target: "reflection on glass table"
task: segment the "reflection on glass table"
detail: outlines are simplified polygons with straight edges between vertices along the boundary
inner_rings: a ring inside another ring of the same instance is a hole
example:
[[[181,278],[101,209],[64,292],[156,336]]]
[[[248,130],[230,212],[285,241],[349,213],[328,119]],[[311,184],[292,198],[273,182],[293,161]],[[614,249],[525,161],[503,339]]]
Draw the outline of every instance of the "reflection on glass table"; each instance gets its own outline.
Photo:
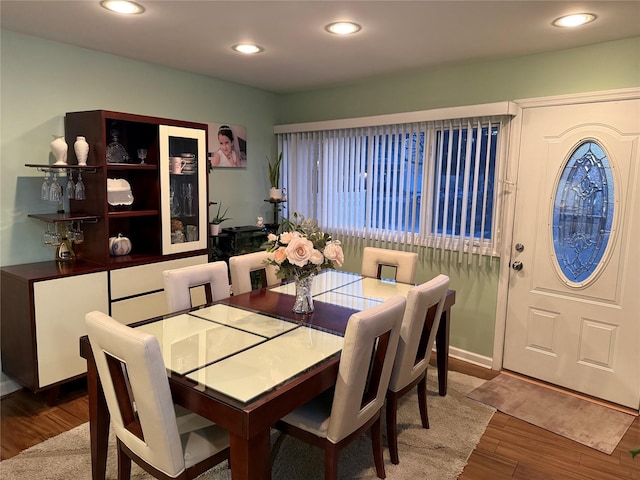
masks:
[[[210,306],[195,311],[191,314],[200,317],[235,328],[247,331],[267,338],[271,338],[296,328],[297,324],[242,309],[220,304]]]
[[[242,402],[247,402],[260,395],[271,390],[280,384],[341,351],[344,342],[341,336],[307,327],[301,326],[284,334],[189,374],[187,377]]]
[[[383,301],[395,295],[399,295],[406,296],[414,285],[401,283],[390,280],[383,280],[365,277],[359,281],[337,288],[335,292],[354,296]]]
[[[312,287],[312,295],[314,296],[360,280],[362,276],[358,274],[336,270],[326,270],[315,276]],[[293,282],[290,282],[270,289],[271,291],[291,295],[295,295],[295,286]]]
[[[241,350],[265,341],[264,337],[245,332],[186,314],[173,317],[136,327],[157,337],[161,346],[165,363],[170,370],[180,374],[195,370]]]

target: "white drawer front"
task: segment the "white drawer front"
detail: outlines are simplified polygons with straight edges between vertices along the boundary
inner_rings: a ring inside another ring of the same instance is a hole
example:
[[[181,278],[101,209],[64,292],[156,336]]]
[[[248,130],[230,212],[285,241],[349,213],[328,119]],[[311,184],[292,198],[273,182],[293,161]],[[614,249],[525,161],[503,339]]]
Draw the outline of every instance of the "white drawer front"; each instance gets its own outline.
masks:
[[[38,383],[40,388],[86,372],[86,360],[79,355],[79,337],[86,335],[85,314],[94,310],[108,313],[107,290],[107,272],[98,272],[38,282],[34,283],[34,296],[38,366]]]
[[[145,320],[151,318],[169,313],[168,311],[165,293],[163,291],[117,301],[111,303],[111,316],[119,322],[127,325],[141,320]]]
[[[208,259],[207,255],[201,255],[192,257],[178,259],[144,265],[113,270],[110,273],[111,300],[113,300],[163,289],[163,279],[162,272],[166,270],[207,263]]]

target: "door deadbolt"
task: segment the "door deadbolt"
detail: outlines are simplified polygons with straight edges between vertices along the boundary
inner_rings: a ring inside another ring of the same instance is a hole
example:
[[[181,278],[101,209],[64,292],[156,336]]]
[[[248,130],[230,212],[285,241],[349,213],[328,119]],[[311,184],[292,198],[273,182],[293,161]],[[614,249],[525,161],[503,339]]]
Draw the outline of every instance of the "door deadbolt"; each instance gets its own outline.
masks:
[[[520,271],[523,269],[523,265],[521,261],[516,261],[512,263],[512,269],[516,271]]]
[[[524,249],[524,245],[520,243],[517,243],[515,246],[515,250],[519,252],[522,252]]]

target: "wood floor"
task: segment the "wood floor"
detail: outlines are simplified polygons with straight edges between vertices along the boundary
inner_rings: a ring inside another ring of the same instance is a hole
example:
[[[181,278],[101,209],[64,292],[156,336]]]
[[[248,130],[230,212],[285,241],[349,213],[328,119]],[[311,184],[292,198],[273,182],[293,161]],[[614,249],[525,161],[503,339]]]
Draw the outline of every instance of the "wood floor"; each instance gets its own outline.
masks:
[[[498,412],[493,417],[478,445],[470,457],[467,465],[459,480],[496,480],[509,479],[532,480],[553,480],[557,479],[580,480],[640,480],[640,457],[632,460],[629,450],[640,445],[640,417],[636,419],[612,455],[607,455]],[[46,395],[36,395],[26,391],[19,391],[2,398],[0,403],[1,413],[0,443],[2,460],[12,457],[27,448],[88,421],[88,404],[86,394],[86,383],[81,380],[61,388],[59,403],[52,407],[46,406]],[[485,379],[493,378],[497,372],[452,359],[450,369]]]

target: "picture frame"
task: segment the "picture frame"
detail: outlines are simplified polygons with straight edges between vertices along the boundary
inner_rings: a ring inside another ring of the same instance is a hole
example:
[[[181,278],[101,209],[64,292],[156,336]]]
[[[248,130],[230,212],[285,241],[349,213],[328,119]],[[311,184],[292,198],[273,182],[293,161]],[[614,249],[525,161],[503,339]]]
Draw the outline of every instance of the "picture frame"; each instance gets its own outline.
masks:
[[[208,133],[207,160],[209,163],[209,168],[247,168],[247,127],[239,125],[234,125],[227,123],[208,123]]]

